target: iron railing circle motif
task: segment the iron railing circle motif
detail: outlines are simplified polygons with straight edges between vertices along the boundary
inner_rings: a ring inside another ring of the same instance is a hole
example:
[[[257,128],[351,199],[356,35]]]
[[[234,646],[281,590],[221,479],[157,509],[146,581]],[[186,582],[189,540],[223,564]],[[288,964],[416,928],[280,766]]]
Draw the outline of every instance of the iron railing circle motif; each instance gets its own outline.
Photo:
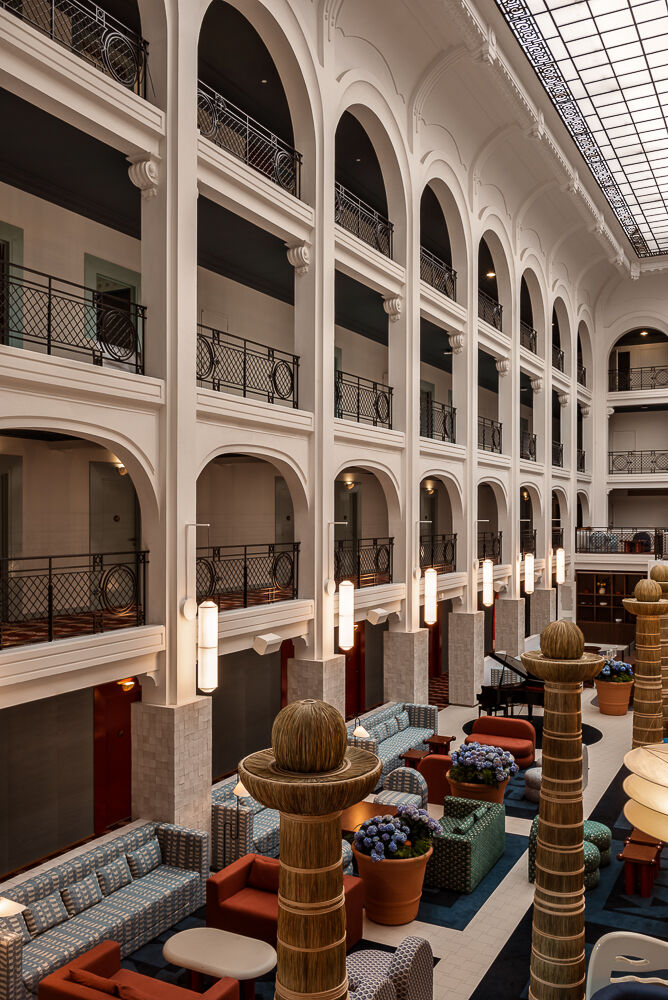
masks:
[[[138,79],[140,71],[140,65],[136,45],[119,31],[114,30],[108,32],[104,37],[102,43],[102,53],[105,66],[112,78],[127,88],[131,88]]]
[[[277,149],[274,157],[273,172],[274,179],[277,184],[290,193],[294,194],[296,185],[296,174],[294,156],[290,155],[285,149]]]
[[[120,615],[128,613],[134,609],[137,597],[137,580],[136,575],[130,567],[123,565],[114,565],[105,571],[100,583],[100,596],[105,609],[111,613]]]
[[[279,360],[274,363],[270,377],[271,383],[274,393],[280,399],[285,400],[292,398],[294,387],[294,375],[292,367],[284,360]]]
[[[664,388],[668,387],[668,367],[662,367],[655,370],[652,375],[652,386],[656,388]]]
[[[612,472],[623,472],[630,471],[631,465],[629,458],[626,454],[618,454],[612,453]]]
[[[385,256],[389,256],[390,240],[390,231],[388,225],[381,219],[377,219],[374,229],[374,236],[377,249]]]
[[[203,137],[210,138],[215,134],[218,124],[218,117],[217,102],[204,93],[199,88],[197,100],[198,104],[197,115],[198,128]]]
[[[99,312],[98,331],[98,338],[102,347],[116,360],[124,362],[133,356],[136,350],[136,332],[130,314],[127,310],[107,307],[102,307]]]
[[[384,391],[377,391],[374,400],[374,412],[379,423],[389,425],[390,417],[390,409],[389,394]]]
[[[491,427],[491,438],[492,450],[496,452],[501,452],[501,427],[497,423],[493,423]]]
[[[197,335],[197,342],[196,369],[196,376],[199,381],[205,381],[210,378],[213,373],[215,364],[214,352],[212,344],[204,337]]]
[[[198,600],[211,600],[215,592],[216,576],[214,566],[210,560],[199,556],[196,561],[196,587]]]
[[[455,543],[453,539],[449,539],[445,541],[444,550],[444,563],[450,565],[454,566],[455,560]]]
[[[275,587],[280,590],[288,589],[293,586],[294,578],[294,562],[291,553],[285,552],[280,552],[274,556],[272,567],[272,577]]]
[[[385,574],[389,572],[390,564],[390,553],[389,546],[385,544],[377,545],[374,555],[374,563],[377,574]]]

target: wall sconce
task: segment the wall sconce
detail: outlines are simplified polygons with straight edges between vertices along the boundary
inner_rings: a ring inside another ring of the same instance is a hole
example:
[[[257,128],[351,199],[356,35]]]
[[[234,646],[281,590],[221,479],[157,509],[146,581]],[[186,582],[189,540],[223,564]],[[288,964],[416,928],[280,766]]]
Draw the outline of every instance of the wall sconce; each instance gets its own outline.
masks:
[[[556,583],[559,585],[565,582],[565,549],[561,547],[556,550]]]
[[[485,607],[491,607],[494,602],[493,571],[493,562],[489,559],[485,559],[482,564],[482,602]]]
[[[205,601],[198,607],[198,686],[201,691],[208,694],[213,692],[218,687],[218,607],[213,601]]]
[[[339,614],[338,618],[339,636],[339,648],[344,651],[352,649],[354,645],[354,586],[352,581],[340,581],[339,588]]]
[[[390,613],[389,611],[383,608],[377,608],[371,609],[367,612],[367,619],[369,623],[375,626],[386,622]]]
[[[119,685],[125,694],[132,691],[135,686],[135,678],[126,678],[117,681],[118,687]]]
[[[433,568],[429,568],[425,570],[424,579],[424,620],[426,625],[433,625],[437,620],[437,571]]]
[[[525,593],[529,595],[534,593],[535,583],[535,558],[533,553],[526,553],[524,561],[524,585]]]
[[[352,736],[356,738],[362,738],[364,739],[369,738],[369,734],[367,730],[361,725],[359,716],[355,720],[355,728],[353,731]]]

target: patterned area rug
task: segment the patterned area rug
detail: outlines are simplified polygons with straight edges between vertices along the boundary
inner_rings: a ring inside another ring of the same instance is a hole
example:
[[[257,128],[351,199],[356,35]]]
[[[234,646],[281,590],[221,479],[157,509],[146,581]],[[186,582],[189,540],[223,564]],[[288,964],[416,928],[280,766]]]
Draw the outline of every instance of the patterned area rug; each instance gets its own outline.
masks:
[[[525,786],[525,777],[526,771],[519,771],[516,775],[512,776],[506,788],[504,799],[504,803],[507,815],[532,820],[538,811],[538,803],[529,800],[524,796]]]
[[[449,678],[448,674],[429,678],[429,703],[437,706],[439,710],[443,709],[449,705]]]

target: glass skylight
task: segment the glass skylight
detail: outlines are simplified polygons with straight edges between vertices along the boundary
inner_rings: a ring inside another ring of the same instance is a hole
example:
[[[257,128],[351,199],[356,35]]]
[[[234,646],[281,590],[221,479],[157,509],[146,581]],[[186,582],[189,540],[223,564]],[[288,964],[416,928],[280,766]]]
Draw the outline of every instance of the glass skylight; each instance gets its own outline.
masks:
[[[638,257],[645,257],[668,252],[668,0],[496,0],[498,5],[624,229]]]

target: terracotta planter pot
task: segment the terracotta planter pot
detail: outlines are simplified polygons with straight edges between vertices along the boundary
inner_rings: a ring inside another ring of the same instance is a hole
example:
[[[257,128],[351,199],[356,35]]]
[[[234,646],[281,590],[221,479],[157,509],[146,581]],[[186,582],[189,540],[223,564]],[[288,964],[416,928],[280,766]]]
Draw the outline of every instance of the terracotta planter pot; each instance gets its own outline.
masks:
[[[366,913],[369,919],[382,925],[397,925],[409,923],[416,918],[422,891],[426,865],[433,852],[431,846],[425,854],[415,858],[411,858],[373,862],[370,857],[353,849],[360,876],[364,884]]]
[[[495,787],[480,783],[458,782],[451,777],[451,771],[448,771],[446,776],[450,786],[452,795],[458,797],[502,804],[504,800],[505,791],[508,784],[509,777]]]
[[[624,716],[627,712],[634,682],[614,682],[595,679],[595,684],[597,692],[599,709],[602,715]]]

